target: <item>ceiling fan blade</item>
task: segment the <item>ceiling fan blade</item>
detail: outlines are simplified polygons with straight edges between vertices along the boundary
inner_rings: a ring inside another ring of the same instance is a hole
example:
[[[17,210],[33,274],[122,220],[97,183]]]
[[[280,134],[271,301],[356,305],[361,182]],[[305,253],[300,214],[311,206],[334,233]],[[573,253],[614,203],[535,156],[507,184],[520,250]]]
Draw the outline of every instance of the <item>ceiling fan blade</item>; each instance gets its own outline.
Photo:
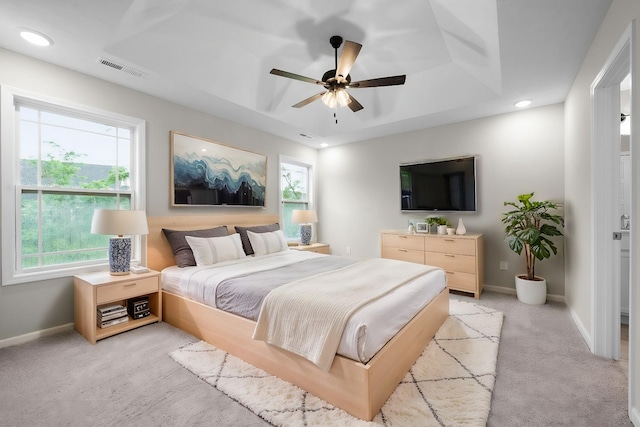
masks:
[[[364,108],[354,97],[349,94],[350,101],[348,105],[350,109],[354,112],[356,112],[361,110]]]
[[[274,68],[269,73],[272,74],[301,81],[321,85],[325,85],[325,83],[316,79],[314,79],[296,74]]]
[[[346,81],[346,77],[350,72],[357,57],[363,45],[350,41],[345,41],[345,42],[336,70],[336,75],[335,77],[338,82],[342,82]]]
[[[307,98],[292,106],[294,108],[300,108],[322,97],[326,91],[325,91]]]
[[[347,87],[352,88],[356,88],[379,87],[384,86],[403,85],[406,79],[406,75],[399,75],[393,76],[371,79],[355,82],[351,82]]]

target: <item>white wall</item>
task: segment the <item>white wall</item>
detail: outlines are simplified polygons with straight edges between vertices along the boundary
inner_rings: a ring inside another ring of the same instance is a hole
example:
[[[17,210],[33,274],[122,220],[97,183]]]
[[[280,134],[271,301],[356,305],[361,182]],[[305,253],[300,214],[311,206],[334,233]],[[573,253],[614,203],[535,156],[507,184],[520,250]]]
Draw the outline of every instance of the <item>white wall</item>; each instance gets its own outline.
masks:
[[[590,87],[623,33],[631,22],[640,18],[640,2],[628,0],[614,0],[597,34],[568,95],[565,102],[565,195],[567,215],[567,240],[565,274],[566,297],[568,305],[589,339],[592,333],[591,301],[592,297],[591,282],[591,251],[591,206],[590,183],[592,172],[590,167],[591,121]],[[636,68],[633,80],[634,85],[640,82],[640,70],[638,62],[640,55],[640,38],[636,27],[636,35],[633,41]],[[632,186],[640,189],[640,156],[634,154]],[[634,189],[635,198],[631,224],[640,224],[640,198]],[[634,382],[636,390],[640,391],[640,370],[630,371],[630,382]],[[632,126],[634,130],[640,129],[640,116],[633,109]],[[636,299],[629,302],[636,311],[640,306],[640,293],[636,293]],[[640,392],[632,398],[631,405],[640,409]],[[637,136],[632,136],[631,151],[638,153]],[[632,109],[640,106],[640,99],[632,99]],[[631,330],[638,330],[640,318],[636,317],[636,324],[631,326]],[[640,242],[637,238],[630,243],[636,248],[640,248]],[[637,347],[637,343],[630,337],[630,345]],[[636,289],[640,288],[640,283],[630,283]],[[636,423],[640,418],[640,414],[636,413]]]
[[[524,259],[511,251],[504,241],[503,226],[501,222],[504,201],[514,201],[519,194],[535,191],[537,199],[549,199],[560,202],[564,201],[563,182],[564,178],[563,107],[560,104],[376,139],[322,150],[319,155],[320,182],[318,227],[320,240],[331,244],[332,254],[346,254],[346,248],[350,246],[352,256],[380,256],[380,231],[386,229],[406,229],[409,220],[424,220],[426,214],[409,214],[400,212],[399,163],[419,160],[444,158],[472,154],[477,156],[478,213],[470,214],[444,214],[455,225],[461,216],[468,232],[483,233],[485,248],[485,281],[487,285],[514,288],[514,276],[525,271]],[[560,250],[558,256],[537,264],[537,274],[547,277],[550,294],[564,295],[563,239],[556,239]],[[505,271],[498,268],[501,260],[508,261],[509,269]]]
[[[313,149],[206,114],[97,79],[4,50],[0,48],[0,85],[6,85],[89,106],[132,116],[146,120],[147,215],[153,216],[203,214],[214,212],[232,213],[237,212],[247,213],[247,209],[268,214],[278,214],[278,157],[281,153],[311,163],[316,163],[317,151]],[[200,136],[230,145],[268,155],[267,199],[265,209],[255,208],[192,207],[170,208],[170,152],[169,133],[172,129],[192,135]],[[0,287],[0,340],[73,322],[73,290],[71,277],[62,279]]]

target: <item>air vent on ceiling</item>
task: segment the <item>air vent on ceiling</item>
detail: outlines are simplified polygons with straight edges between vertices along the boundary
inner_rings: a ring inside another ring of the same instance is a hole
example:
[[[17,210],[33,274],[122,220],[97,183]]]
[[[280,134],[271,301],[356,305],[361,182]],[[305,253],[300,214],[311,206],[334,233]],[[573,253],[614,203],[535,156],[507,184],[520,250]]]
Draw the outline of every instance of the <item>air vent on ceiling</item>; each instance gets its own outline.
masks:
[[[124,65],[118,63],[112,60],[103,57],[99,57],[97,61],[101,64],[110,67],[114,69],[131,75],[137,77],[145,77],[146,73]]]

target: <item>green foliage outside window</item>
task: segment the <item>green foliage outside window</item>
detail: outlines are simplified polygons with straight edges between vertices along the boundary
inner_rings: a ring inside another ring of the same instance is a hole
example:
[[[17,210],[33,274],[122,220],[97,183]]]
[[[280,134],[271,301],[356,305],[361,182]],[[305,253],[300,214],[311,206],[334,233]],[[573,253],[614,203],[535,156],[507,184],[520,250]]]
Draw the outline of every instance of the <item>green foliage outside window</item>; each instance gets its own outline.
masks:
[[[129,180],[129,171],[123,167],[92,165],[78,162],[86,155],[72,151],[66,151],[58,144],[52,141],[44,141],[50,148],[49,152],[40,163],[40,187],[51,187],[52,191],[29,189],[22,189],[21,202],[22,269],[96,260],[106,259],[109,236],[90,234],[92,217],[95,209],[131,209],[130,194],[103,194],[87,192],[61,192],[53,188],[71,188],[91,190],[110,190],[123,189],[123,183]],[[37,185],[38,161],[31,159],[22,159],[21,173],[23,185]],[[89,180],[84,173],[103,178]]]
[[[283,209],[283,224],[282,228],[286,238],[291,239],[298,239],[300,236],[300,229],[299,224],[295,224],[291,222],[291,215],[293,210],[300,209],[308,209],[308,167],[286,164],[281,165],[281,181]]]

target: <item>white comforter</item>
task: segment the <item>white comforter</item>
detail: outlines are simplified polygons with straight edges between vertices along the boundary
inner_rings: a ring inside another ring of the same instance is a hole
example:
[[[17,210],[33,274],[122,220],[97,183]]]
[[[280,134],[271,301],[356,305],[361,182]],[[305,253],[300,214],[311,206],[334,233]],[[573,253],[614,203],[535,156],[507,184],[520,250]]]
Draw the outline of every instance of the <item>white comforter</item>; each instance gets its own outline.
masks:
[[[340,342],[337,353],[346,357],[365,363],[421,309],[444,289],[447,280],[444,271],[436,270],[413,280],[408,284],[392,291],[384,298],[379,299],[357,310],[348,321]],[[163,290],[182,295],[216,308],[216,287],[223,280],[252,272],[268,270],[315,257],[326,256],[310,252],[296,251],[285,251],[261,257],[249,257],[239,260],[225,262],[204,267],[190,267],[186,268],[170,267],[162,271]]]

